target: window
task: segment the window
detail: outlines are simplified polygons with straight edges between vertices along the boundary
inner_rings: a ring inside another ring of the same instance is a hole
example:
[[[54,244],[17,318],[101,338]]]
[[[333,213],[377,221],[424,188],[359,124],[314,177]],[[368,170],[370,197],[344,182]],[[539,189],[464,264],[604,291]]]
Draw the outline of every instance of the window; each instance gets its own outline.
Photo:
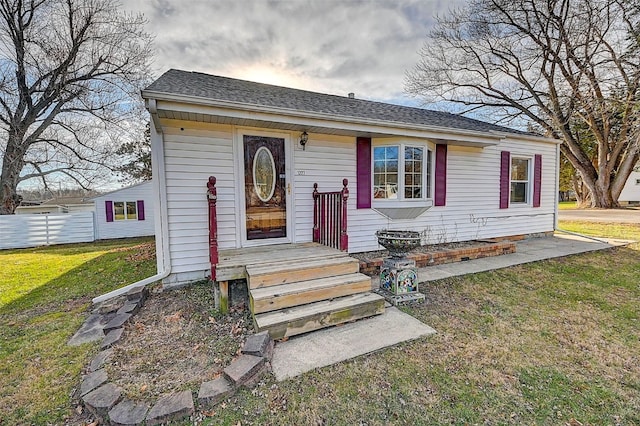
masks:
[[[541,206],[543,188],[542,187],[543,177],[542,162],[543,158],[541,154],[534,154],[533,157],[513,157],[509,151],[500,151],[500,166],[499,209],[505,209],[509,208],[510,204],[519,205],[525,204],[530,206],[536,208]]]
[[[511,159],[510,186],[510,203],[529,203],[530,174],[530,159],[514,157]]]
[[[144,200],[130,201],[117,201],[105,200],[105,215],[106,222],[110,222],[128,220],[132,220],[145,221],[145,215]]]
[[[386,146],[384,147],[378,147],[374,148],[374,198],[379,199],[396,199],[398,194],[398,165],[399,161],[398,154],[398,146]]]
[[[636,185],[640,185],[640,179],[636,179]]]
[[[133,201],[128,201],[124,202],[113,202],[114,220],[137,220],[137,202]]]
[[[419,198],[423,198],[423,171],[422,173],[423,165],[423,148],[413,147],[407,147],[405,150],[404,175],[404,183],[405,181],[404,191],[406,199]]]
[[[431,197],[431,151],[424,147],[399,145],[375,146],[373,152],[373,198],[380,200],[396,200],[423,199]]]

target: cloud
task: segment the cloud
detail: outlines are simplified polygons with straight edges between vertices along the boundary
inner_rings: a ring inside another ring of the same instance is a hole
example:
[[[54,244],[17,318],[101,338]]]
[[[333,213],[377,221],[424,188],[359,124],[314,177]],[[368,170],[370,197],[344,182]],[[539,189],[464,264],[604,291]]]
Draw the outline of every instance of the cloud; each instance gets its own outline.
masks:
[[[437,13],[441,13],[464,0],[372,0],[366,1],[350,0],[299,1],[201,0],[127,0],[125,8],[131,11],[142,12],[148,20],[148,30],[156,36],[155,70],[158,75],[170,68],[191,70],[340,95],[355,92],[357,97],[369,99],[416,104],[415,100],[406,97],[403,93],[404,73],[418,61],[418,52]]]

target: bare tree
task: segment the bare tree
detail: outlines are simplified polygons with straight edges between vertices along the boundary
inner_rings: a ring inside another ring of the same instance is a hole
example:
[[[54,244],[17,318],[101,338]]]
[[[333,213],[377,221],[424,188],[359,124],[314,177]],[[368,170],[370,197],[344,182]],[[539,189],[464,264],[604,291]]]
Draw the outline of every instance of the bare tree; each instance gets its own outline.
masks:
[[[46,189],[49,178],[64,176],[85,188],[110,164],[111,157],[131,127],[127,123],[128,118],[138,117],[141,109],[140,89],[148,81],[152,37],[144,31],[145,21],[142,16],[123,13],[118,0],[0,0],[0,152],[3,158],[0,179],[0,214],[13,214],[19,199],[16,192],[18,184],[29,179],[41,179]]]
[[[454,10],[439,19],[421,51],[421,60],[407,76],[407,91],[434,101],[453,103],[462,113],[490,111],[497,121],[533,127],[549,136],[562,138],[561,150],[578,172],[590,193],[589,199],[592,207],[615,208],[620,192],[639,157],[640,79],[640,2],[636,0],[470,0],[467,6]],[[587,129],[593,144],[585,143],[581,135]]]

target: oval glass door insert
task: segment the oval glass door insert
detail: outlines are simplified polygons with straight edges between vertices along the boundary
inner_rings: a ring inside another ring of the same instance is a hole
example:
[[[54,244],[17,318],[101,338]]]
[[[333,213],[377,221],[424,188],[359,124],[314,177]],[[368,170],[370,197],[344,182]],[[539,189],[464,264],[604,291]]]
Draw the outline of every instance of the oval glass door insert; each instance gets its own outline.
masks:
[[[257,149],[254,157],[253,170],[253,183],[255,191],[259,199],[264,202],[268,202],[272,197],[274,193],[276,184],[276,172],[274,159],[269,149],[263,146]]]

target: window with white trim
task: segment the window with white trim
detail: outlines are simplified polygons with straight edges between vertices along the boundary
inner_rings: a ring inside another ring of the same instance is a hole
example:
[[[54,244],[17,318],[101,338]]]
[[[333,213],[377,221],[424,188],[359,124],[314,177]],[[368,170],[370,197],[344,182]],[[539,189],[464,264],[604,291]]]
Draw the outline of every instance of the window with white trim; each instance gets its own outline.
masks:
[[[114,216],[114,220],[138,220],[137,207],[137,203],[134,201],[117,201],[113,203]]]
[[[515,157],[511,157],[510,184],[510,203],[515,204],[522,204],[529,203],[530,197],[530,188],[531,174],[530,176],[531,169],[530,165],[531,161],[529,158]]]
[[[425,146],[397,144],[398,145],[382,145],[373,147],[373,199],[378,200],[411,200],[431,198],[431,173],[432,152]]]

